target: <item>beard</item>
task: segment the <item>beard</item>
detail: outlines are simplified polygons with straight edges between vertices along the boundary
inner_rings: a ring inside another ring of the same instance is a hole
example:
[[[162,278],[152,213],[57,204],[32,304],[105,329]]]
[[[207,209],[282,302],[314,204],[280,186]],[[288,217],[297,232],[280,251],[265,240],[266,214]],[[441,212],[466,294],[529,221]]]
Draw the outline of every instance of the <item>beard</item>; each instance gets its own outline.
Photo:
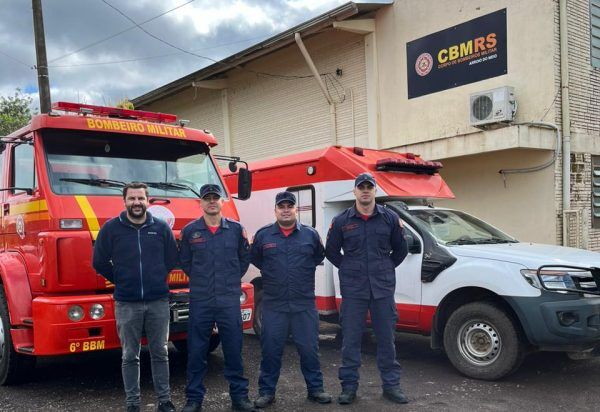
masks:
[[[141,218],[145,215],[146,211],[146,206],[142,204],[135,207],[139,208],[139,211],[135,211],[133,206],[131,206],[127,207],[127,211],[130,216],[134,218]]]

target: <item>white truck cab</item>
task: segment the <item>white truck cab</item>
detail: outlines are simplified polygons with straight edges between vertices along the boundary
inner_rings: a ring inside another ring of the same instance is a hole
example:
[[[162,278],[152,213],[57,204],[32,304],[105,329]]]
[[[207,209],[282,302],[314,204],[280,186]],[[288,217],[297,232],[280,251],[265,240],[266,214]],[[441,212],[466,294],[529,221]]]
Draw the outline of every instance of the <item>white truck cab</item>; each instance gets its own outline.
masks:
[[[437,171],[443,166],[436,162],[427,162],[412,154],[335,146],[315,151],[249,164],[253,174],[253,191],[250,200],[236,203],[242,223],[251,235],[264,225],[273,222],[274,197],[278,191],[287,190],[294,191],[298,199],[299,221],[315,227],[324,240],[332,218],[354,204],[353,181],[360,172],[370,171],[378,181],[377,202],[394,210],[403,221],[409,248],[409,255],[396,270],[395,300],[398,312],[397,330],[431,336],[431,347],[445,351],[453,365],[462,373],[473,378],[492,380],[508,375],[519,367],[525,355],[533,350],[563,351],[579,358],[592,357],[600,348],[600,254],[566,247],[525,243],[464,212],[431,206],[436,199],[448,199],[454,196]],[[315,272],[316,305],[323,319],[336,321],[341,299],[337,269],[327,260]],[[260,332],[261,279],[259,271],[252,266],[243,280],[254,284],[255,290],[255,331]],[[236,174],[224,177],[230,189],[237,186]]]

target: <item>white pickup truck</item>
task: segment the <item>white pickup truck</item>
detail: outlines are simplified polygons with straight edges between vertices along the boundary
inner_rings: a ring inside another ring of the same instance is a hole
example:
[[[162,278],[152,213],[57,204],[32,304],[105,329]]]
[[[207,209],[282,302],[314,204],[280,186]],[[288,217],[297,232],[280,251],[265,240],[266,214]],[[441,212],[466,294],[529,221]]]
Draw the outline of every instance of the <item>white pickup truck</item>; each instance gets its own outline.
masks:
[[[520,242],[490,225],[461,211],[423,206],[438,200],[454,196],[437,171],[442,165],[436,162],[427,162],[411,154],[337,146],[249,164],[253,174],[253,191],[250,200],[236,202],[241,221],[251,235],[264,225],[274,220],[273,209],[275,194],[283,190],[294,191],[297,197],[300,222],[314,226],[324,239],[333,217],[353,204],[353,180],[360,172],[370,171],[378,181],[377,201],[395,210],[404,221],[410,254],[397,269],[395,299],[398,312],[397,330],[431,336],[431,347],[445,351],[453,365],[462,373],[473,378],[492,380],[505,376],[518,368],[526,354],[535,350],[564,351],[577,358],[592,357],[600,346],[600,254],[577,249]],[[316,305],[323,319],[336,321],[341,299],[337,269],[327,261],[317,268],[315,283]],[[252,267],[242,280],[253,283],[255,290],[255,331],[260,332],[262,284],[259,271]],[[231,173],[224,178],[233,192],[237,186],[237,176]]]

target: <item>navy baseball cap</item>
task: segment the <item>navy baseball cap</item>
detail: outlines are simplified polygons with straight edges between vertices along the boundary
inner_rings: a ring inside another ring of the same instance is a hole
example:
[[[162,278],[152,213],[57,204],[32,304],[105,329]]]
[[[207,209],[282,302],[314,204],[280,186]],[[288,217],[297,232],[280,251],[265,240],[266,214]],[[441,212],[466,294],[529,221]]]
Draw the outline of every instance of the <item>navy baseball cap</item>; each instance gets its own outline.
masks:
[[[204,184],[200,189],[200,197],[203,198],[207,195],[210,194],[214,194],[220,196],[218,197],[222,197],[222,190],[220,186],[215,184]]]
[[[297,203],[296,198],[294,194],[288,191],[283,191],[276,194],[275,204],[277,205],[283,202],[289,202],[293,204],[294,205]]]
[[[354,185],[356,187],[365,182],[371,183],[374,186],[376,186],[376,182],[375,179],[372,174],[368,173],[362,173],[357,176],[355,180]]]

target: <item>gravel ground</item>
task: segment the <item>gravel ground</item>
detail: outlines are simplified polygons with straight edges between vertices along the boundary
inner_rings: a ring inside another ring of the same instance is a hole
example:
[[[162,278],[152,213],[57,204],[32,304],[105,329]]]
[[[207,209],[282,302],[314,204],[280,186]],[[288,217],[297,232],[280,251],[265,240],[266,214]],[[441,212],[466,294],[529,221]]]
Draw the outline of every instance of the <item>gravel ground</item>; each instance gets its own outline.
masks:
[[[407,405],[394,405],[382,398],[375,356],[377,347],[368,341],[363,348],[363,361],[358,401],[351,406],[329,405],[316,405],[306,400],[305,384],[301,375],[298,356],[292,343],[286,347],[276,403],[267,411],[366,411],[422,411],[426,410],[447,411],[558,411],[597,410],[600,403],[600,359],[573,362],[561,353],[539,353],[530,355],[516,373],[499,382],[487,382],[468,379],[456,372],[444,355],[430,350],[427,337],[399,334],[397,338],[397,352],[404,369],[402,386],[412,402]],[[40,359],[32,381],[24,385],[0,388],[0,411],[42,410],[46,411],[115,411],[124,409],[124,396],[120,378],[120,351],[106,351],[92,354]],[[226,383],[222,375],[223,357],[218,348],[210,357],[208,374],[205,381],[208,391],[203,411],[230,410]],[[326,389],[336,397],[340,389],[336,374],[341,359],[339,344],[335,339],[335,327],[325,325],[321,339],[321,359]],[[170,356],[172,396],[174,402],[179,409],[185,404],[185,356],[171,347]],[[256,396],[261,344],[255,336],[246,334],[243,355],[252,398]],[[153,395],[148,353],[144,351],[142,361],[142,410],[152,411],[156,407]]]

